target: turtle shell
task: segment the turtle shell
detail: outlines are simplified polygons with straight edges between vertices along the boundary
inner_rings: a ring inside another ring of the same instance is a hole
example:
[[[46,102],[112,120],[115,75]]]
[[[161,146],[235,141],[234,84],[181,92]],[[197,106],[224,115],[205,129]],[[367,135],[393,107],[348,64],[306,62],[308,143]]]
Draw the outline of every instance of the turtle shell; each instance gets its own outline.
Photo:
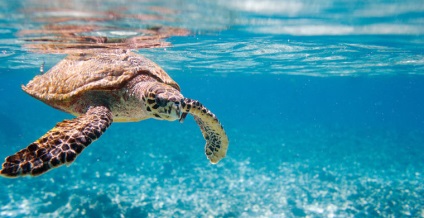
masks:
[[[122,88],[128,82],[133,78],[139,75],[146,75],[180,90],[178,85],[163,69],[153,62],[141,55],[127,51],[119,52],[104,52],[81,54],[71,54],[61,61],[47,72],[32,79],[26,86],[22,86],[22,89],[34,97],[44,101],[60,101],[67,100],[80,95],[87,91],[98,90],[113,90]]]

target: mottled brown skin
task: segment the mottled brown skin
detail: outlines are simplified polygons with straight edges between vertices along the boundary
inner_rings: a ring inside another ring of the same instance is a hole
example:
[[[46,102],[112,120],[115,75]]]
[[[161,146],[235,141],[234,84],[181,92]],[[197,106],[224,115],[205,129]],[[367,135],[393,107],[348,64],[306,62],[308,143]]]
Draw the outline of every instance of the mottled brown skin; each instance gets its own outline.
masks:
[[[229,142],[227,137],[222,126],[216,116],[209,110],[199,102],[195,100],[185,98],[182,102],[183,113],[182,120],[188,112],[193,115],[195,120],[199,126],[204,137],[206,139],[205,152],[209,160],[213,163],[217,163],[224,157],[225,157]]]
[[[98,138],[111,125],[112,121],[125,122],[138,121],[150,118],[172,121],[177,120],[183,121],[188,113],[193,115],[206,141],[205,152],[211,163],[216,163],[225,156],[228,146],[228,139],[222,126],[214,114],[197,101],[183,97],[178,86],[159,66],[140,55],[131,52],[119,51],[115,53],[73,55],[69,56],[43,75],[38,75],[22,89],[36,98],[54,107],[77,116],[77,118],[62,121],[40,138],[24,149],[6,158],[0,171],[0,175],[8,177],[15,177],[29,175],[39,175],[61,165],[72,163],[81,151]]]
[[[103,106],[90,107],[86,114],[71,120],[66,120],[57,124],[56,126],[36,141],[32,143],[26,148],[6,158],[5,162],[2,167],[1,174],[10,177],[14,177],[24,175],[29,175],[36,176],[63,164],[69,164],[73,162],[78,154],[92,142],[99,138],[102,134],[112,122],[112,115],[109,109]]]

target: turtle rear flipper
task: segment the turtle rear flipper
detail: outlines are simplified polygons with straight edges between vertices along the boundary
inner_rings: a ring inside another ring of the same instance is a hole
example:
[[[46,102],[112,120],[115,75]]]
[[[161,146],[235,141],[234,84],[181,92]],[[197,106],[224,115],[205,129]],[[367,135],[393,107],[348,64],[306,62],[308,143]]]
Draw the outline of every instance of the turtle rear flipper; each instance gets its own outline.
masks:
[[[109,109],[103,106],[91,107],[86,113],[78,117],[71,120],[65,120],[59,123],[52,129],[36,141],[31,144],[26,148],[6,158],[1,170],[0,175],[8,177],[15,177],[29,175],[35,176],[46,172],[51,169],[64,164],[69,164],[73,162],[78,154],[80,154],[84,148],[100,137],[103,132],[109,127],[112,122],[112,114]]]
[[[226,156],[228,145],[229,143],[228,138],[222,126],[214,114],[199,102],[191,99],[185,98],[182,103],[183,111],[180,121],[183,121],[187,113],[193,114],[195,120],[199,126],[204,137],[206,141],[205,150],[206,155],[210,162],[214,164],[218,163],[220,160]]]

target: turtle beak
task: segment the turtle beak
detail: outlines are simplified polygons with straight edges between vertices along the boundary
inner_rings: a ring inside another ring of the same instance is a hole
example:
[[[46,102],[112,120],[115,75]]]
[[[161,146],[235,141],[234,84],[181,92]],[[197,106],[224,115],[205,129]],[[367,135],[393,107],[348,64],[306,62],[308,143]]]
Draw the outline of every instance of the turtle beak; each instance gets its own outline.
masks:
[[[181,106],[178,102],[176,103],[175,104],[175,110],[176,114],[180,119],[181,117]]]
[[[179,122],[182,123],[183,123],[187,115],[187,113],[185,112],[183,112],[180,117]]]
[[[185,112],[182,112],[182,113],[179,120],[180,123],[183,123],[187,115],[187,110],[185,109],[186,103],[185,105],[184,99],[182,99],[180,105],[181,110]]]

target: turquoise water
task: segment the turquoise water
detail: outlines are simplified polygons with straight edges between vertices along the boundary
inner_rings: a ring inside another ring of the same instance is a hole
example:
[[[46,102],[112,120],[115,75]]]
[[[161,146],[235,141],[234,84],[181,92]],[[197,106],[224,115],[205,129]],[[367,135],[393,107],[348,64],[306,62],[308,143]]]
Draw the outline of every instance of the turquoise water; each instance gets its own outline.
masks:
[[[76,34],[90,36],[127,37],[141,34],[137,29],[164,25],[188,29],[190,34],[162,39],[171,46],[136,50],[164,68],[180,85],[185,96],[199,100],[218,116],[228,135],[230,142],[227,157],[216,165],[211,165],[204,155],[204,140],[194,120],[189,116],[184,123],[150,120],[134,123],[114,123],[99,140],[89,146],[69,167],[63,166],[40,176],[14,179],[0,178],[0,217],[302,217],[424,217],[424,209],[424,4],[419,1],[378,1],[373,3],[334,1],[229,1],[203,2],[191,1],[119,2],[105,1],[100,4],[84,1],[71,1],[65,5],[29,0],[20,2],[2,1],[0,15],[0,79],[0,147],[0,157],[6,157],[27,146],[63,119],[72,119],[71,115],[56,110],[24,93],[20,87],[38,74],[41,63],[47,71],[65,56],[62,52],[33,52],[26,46],[39,37],[56,37],[52,32],[23,34],[23,30],[39,30],[51,24],[87,26],[97,25],[101,28]]]

